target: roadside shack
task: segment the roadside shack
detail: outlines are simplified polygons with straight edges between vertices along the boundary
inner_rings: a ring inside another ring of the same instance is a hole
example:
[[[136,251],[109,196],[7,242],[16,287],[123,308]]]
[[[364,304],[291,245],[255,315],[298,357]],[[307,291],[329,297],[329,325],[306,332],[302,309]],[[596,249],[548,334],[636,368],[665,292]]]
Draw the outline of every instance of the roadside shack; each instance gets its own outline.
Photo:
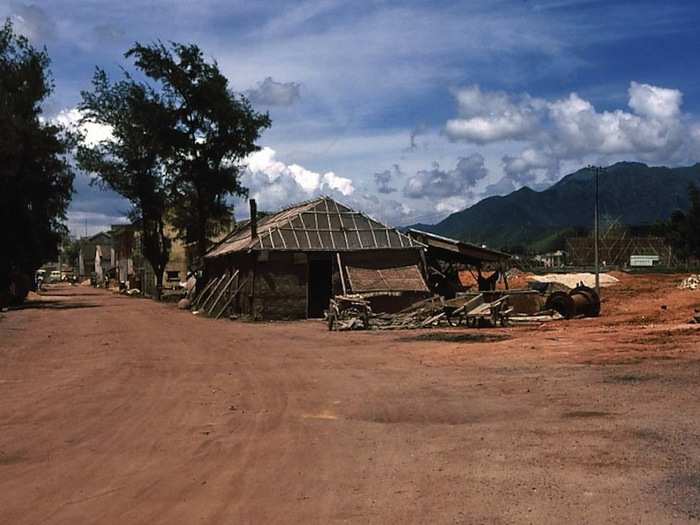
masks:
[[[424,275],[423,244],[396,229],[385,225],[328,197],[324,196],[266,215],[259,214],[254,200],[250,201],[250,219],[243,222],[205,255],[206,272],[210,279],[200,295],[201,300],[194,306],[215,317],[228,313],[256,319],[294,319],[323,317],[331,298],[337,295],[361,294],[372,302],[373,311],[396,311],[430,294]]]
[[[459,271],[468,270],[472,273],[480,291],[495,290],[497,281],[502,280],[504,284],[504,288],[508,290],[507,273],[507,264],[511,257],[509,254],[496,250],[418,230],[410,229],[408,233],[409,237],[425,246],[426,256],[427,277],[431,290],[437,294],[448,299],[454,298],[463,287],[459,279]],[[490,270],[490,275],[483,274]]]

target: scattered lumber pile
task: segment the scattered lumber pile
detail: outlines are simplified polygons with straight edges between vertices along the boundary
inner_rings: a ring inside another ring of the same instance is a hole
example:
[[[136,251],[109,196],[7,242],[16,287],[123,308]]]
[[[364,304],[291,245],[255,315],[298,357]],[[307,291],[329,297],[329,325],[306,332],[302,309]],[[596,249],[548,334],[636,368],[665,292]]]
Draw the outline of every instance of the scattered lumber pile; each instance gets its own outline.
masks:
[[[523,325],[540,324],[553,321],[565,319],[565,317],[554,309],[548,309],[533,315],[523,314],[511,314],[509,317],[509,323],[515,325]]]
[[[247,281],[245,279],[240,281],[238,269],[231,274],[225,273],[210,280],[203,289],[201,293],[196,294],[190,305],[193,314],[198,315],[204,314],[204,315],[218,319],[227,311]]]
[[[368,302],[360,296],[338,296],[332,301],[328,317],[329,330],[374,329],[387,330],[435,327],[444,325],[477,327],[488,326],[506,326],[512,309],[508,307],[508,295],[504,296],[494,301],[486,301],[483,294],[474,295],[445,301],[441,296],[434,296],[415,303],[409,307],[396,313],[373,313]]]

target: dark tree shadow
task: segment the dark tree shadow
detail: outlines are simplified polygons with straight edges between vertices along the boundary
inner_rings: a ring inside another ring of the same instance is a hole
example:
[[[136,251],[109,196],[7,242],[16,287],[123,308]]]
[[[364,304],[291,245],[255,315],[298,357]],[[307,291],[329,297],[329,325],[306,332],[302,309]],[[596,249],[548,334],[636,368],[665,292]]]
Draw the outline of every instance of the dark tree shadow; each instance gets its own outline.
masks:
[[[17,306],[10,307],[10,310],[41,309],[54,309],[58,310],[69,309],[74,309],[93,308],[101,306],[101,305],[90,303],[82,303],[63,301],[51,301],[33,300]]]

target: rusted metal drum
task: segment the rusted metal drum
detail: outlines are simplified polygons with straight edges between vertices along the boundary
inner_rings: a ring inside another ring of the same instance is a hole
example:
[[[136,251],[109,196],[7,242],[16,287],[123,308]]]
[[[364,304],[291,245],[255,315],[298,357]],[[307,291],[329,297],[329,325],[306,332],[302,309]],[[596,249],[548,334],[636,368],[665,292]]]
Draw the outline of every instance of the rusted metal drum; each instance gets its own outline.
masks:
[[[545,309],[552,309],[558,312],[566,318],[571,318],[579,316],[590,317],[598,316],[600,313],[600,300],[598,295],[594,289],[581,284],[569,292],[557,291],[549,295],[545,304]]]
[[[576,316],[581,315],[585,317],[594,317],[600,315],[600,299],[595,290],[582,284],[580,284],[569,293],[574,302],[575,306]]]

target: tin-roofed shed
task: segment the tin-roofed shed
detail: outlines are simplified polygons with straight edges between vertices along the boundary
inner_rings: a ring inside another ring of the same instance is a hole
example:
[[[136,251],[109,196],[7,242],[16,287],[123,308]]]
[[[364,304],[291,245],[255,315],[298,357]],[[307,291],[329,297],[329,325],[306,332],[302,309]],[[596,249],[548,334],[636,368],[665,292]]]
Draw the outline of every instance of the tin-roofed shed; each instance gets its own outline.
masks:
[[[394,228],[385,225],[328,197],[320,197],[259,218],[251,200],[251,219],[242,223],[206,254],[205,261],[208,275],[236,274],[241,289],[232,303],[232,311],[260,319],[321,317],[332,296],[347,293],[361,293],[372,298],[375,310],[384,311],[399,309],[429,292],[425,281],[422,255],[423,245]]]

